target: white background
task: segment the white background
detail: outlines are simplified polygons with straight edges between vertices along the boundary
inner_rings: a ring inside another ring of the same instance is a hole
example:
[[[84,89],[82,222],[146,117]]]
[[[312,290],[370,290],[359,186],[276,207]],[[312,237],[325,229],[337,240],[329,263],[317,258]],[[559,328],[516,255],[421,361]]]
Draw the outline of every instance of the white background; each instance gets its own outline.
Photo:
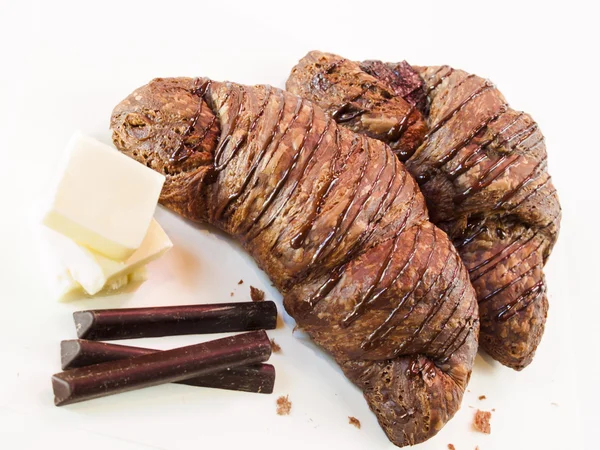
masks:
[[[440,434],[418,449],[443,449],[451,442],[459,449],[597,449],[599,370],[597,337],[600,295],[598,212],[599,177],[598,15],[592,9],[596,2],[416,2],[332,2],[299,0],[295,2],[154,2],[0,1],[0,11],[0,300],[0,449],[42,448],[85,449],[305,448],[392,449],[358,391],[347,382],[336,367],[300,334],[291,334],[293,323],[283,312],[280,327],[272,333],[284,350],[271,359],[278,369],[276,396],[256,395],[171,385],[158,387],[60,408],[53,407],[50,374],[59,371],[59,341],[75,337],[70,314],[77,309],[228,301],[247,300],[249,283],[265,289],[269,298],[281,300],[264,275],[234,243],[211,230],[194,227],[161,208],[156,216],[175,242],[175,249],[150,268],[150,280],[135,293],[74,304],[55,304],[44,291],[27,218],[70,135],[78,128],[109,143],[108,121],[113,106],[136,87],[157,76],[198,75],[247,83],[269,83],[281,88],[293,64],[312,48],[333,52],[355,59],[407,60],[414,64],[449,64],[492,79],[516,108],[529,111],[544,129],[552,173],[564,210],[561,235],[546,270],[551,306],[545,337],[533,364],[520,374],[479,356],[463,408]],[[472,407],[495,409],[490,437],[471,431]],[[149,340],[135,344],[166,348],[193,343],[209,337],[188,336]],[[275,397],[287,393],[294,405],[290,417],[275,416]],[[362,420],[361,431],[347,424],[349,414]]]

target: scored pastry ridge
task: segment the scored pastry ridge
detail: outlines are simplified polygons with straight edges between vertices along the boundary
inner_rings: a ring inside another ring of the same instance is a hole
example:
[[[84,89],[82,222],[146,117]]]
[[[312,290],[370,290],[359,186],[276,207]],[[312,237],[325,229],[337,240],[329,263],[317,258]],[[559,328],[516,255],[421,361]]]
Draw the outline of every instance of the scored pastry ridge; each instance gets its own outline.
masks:
[[[345,106],[349,99],[362,106],[349,123],[338,120],[340,124],[388,143],[418,182],[426,200],[432,221],[445,231],[453,241],[470,273],[470,277],[479,299],[481,323],[480,345],[492,356],[503,364],[519,370],[530,364],[543,333],[548,306],[543,268],[558,235],[561,213],[560,204],[547,170],[547,158],[544,140],[538,126],[529,115],[513,110],[499,91],[490,81],[448,66],[412,67],[407,63],[384,63],[377,61],[353,62],[336,55],[314,51],[308,54],[293,68],[286,85],[289,91],[316,102],[335,118],[336,109]],[[409,115],[420,115],[416,122],[426,124],[423,134],[394,135],[395,130],[408,121]],[[373,136],[372,127],[364,117],[376,111],[381,129]],[[356,84],[369,87],[356,97]]]
[[[413,178],[385,144],[338,127],[318,106],[286,92],[266,86],[251,87],[199,78],[157,79],[134,92],[114,109],[111,121],[114,142],[119,150],[167,176],[160,202],[189,219],[213,224],[238,239],[284,295],[284,305],[300,326],[338,362],[348,377],[360,387],[388,437],[398,446],[422,442],[436,433],[458,410],[476,355],[479,320],[475,295],[466,270],[446,234],[429,222],[424,200]]]

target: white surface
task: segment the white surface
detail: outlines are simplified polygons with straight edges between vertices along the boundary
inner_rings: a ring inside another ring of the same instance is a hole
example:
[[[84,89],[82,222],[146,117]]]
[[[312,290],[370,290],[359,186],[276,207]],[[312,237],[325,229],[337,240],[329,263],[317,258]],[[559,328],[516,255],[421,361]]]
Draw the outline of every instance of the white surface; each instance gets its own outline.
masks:
[[[140,246],[146,234],[156,207],[165,177],[117,151],[112,147],[78,131],[70,139],[62,159],[61,168],[57,171],[58,181],[53,190],[43,221],[45,225],[107,257],[117,260],[123,261],[130,257]]]
[[[443,449],[451,442],[459,449],[597,449],[598,383],[599,241],[597,229],[598,187],[598,51],[592,43],[600,42],[594,2],[458,2],[414,2],[411,7],[363,1],[340,8],[322,1],[248,2],[235,6],[225,2],[45,2],[39,1],[0,3],[0,128],[2,215],[0,222],[0,280],[2,304],[0,315],[0,447],[4,449],[56,448],[169,449],[211,448],[302,449],[392,449],[360,395],[320,351],[292,330],[292,322],[284,313],[280,328],[270,333],[284,350],[272,358],[278,374],[275,395],[257,395],[168,385],[61,408],[53,407],[50,375],[59,370],[59,341],[75,337],[71,314],[76,309],[247,300],[249,284],[266,289],[268,298],[280,299],[265,277],[235,243],[218,233],[191,225],[161,209],[156,216],[174,242],[174,249],[150,267],[150,279],[135,293],[74,304],[56,304],[45,295],[36,271],[35,251],[25,223],[28,207],[39,195],[70,135],[78,128],[110,143],[108,123],[112,107],[135,88],[156,76],[199,75],[248,83],[270,83],[281,87],[292,65],[310,49],[322,49],[353,58],[406,59],[415,64],[449,64],[492,78],[515,107],[530,112],[546,133],[551,172],[565,210],[561,235],[546,270],[551,305],[546,334],[533,364],[519,374],[479,356],[463,408],[439,435],[418,449]],[[490,437],[469,430],[473,412],[469,406],[495,410]],[[135,344],[168,348],[205,339],[191,336],[140,341]],[[294,405],[290,417],[275,416],[275,398],[287,393]],[[348,414],[361,419],[361,431],[347,424]]]

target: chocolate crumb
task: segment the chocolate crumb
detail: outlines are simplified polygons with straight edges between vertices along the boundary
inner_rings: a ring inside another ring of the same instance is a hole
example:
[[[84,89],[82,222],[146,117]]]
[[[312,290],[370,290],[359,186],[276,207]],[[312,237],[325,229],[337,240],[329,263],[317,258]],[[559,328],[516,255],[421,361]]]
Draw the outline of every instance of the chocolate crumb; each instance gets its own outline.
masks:
[[[485,411],[477,410],[474,417],[473,426],[475,430],[487,434],[491,434],[490,418],[491,420],[491,412]]]
[[[242,283],[244,282],[243,279],[240,279],[238,283],[238,285],[244,284]]]
[[[230,296],[233,297],[234,296],[234,292],[230,292]]]
[[[493,407],[491,411],[494,412],[497,410],[494,408]]]
[[[276,402],[277,406],[277,410],[276,410],[278,415],[289,415],[292,405],[288,398],[288,395],[284,396],[280,396],[277,400]]]
[[[451,450],[456,450],[454,445],[450,443],[450,444],[447,445],[448,449]]]
[[[251,298],[253,302],[257,302],[264,301],[265,297],[264,291],[254,287],[255,286],[250,286],[250,292]]]
[[[356,418],[352,416],[348,416],[349,421],[349,425],[350,424],[354,426],[359,429],[361,428],[361,424],[359,420]]]
[[[485,400],[486,398],[486,396],[484,395],[482,395],[478,397],[480,401],[481,400]]]
[[[276,353],[280,351],[281,351],[281,347],[276,343],[274,339],[271,339],[271,343],[272,351]]]

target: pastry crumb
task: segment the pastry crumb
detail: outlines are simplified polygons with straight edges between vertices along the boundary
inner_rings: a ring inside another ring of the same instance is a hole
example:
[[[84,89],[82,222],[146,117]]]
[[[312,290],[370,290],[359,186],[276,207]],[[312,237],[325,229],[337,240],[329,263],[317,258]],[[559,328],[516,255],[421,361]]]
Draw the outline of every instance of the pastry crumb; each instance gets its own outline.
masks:
[[[484,395],[482,395],[477,398],[480,400],[485,400],[486,398],[486,396]]]
[[[255,286],[250,286],[250,292],[251,298],[253,302],[257,302],[264,301],[265,297],[264,291],[254,287]]]
[[[233,297],[234,296],[234,292],[230,292],[230,296]]]
[[[288,395],[284,396],[281,396],[277,399],[276,404],[277,404],[277,408],[276,410],[278,415],[289,415],[291,410],[292,404],[289,400]]]
[[[350,424],[354,426],[359,429],[361,428],[361,424],[359,420],[356,418],[352,416],[348,416],[349,421],[349,425]]]
[[[491,427],[490,422],[491,416],[491,412],[485,411],[477,410],[474,417],[473,426],[476,431],[487,434],[491,434]]]
[[[450,443],[450,444],[447,445],[448,449],[451,450],[456,450],[455,446],[454,445]]]
[[[272,351],[276,353],[281,351],[281,347],[278,345],[274,339],[271,339],[270,341],[271,343]]]
[[[551,402],[551,406],[555,406],[558,407],[559,405],[559,404],[555,402]]]
[[[243,279],[240,279],[238,283],[238,285],[244,284],[242,283],[244,282]]]

